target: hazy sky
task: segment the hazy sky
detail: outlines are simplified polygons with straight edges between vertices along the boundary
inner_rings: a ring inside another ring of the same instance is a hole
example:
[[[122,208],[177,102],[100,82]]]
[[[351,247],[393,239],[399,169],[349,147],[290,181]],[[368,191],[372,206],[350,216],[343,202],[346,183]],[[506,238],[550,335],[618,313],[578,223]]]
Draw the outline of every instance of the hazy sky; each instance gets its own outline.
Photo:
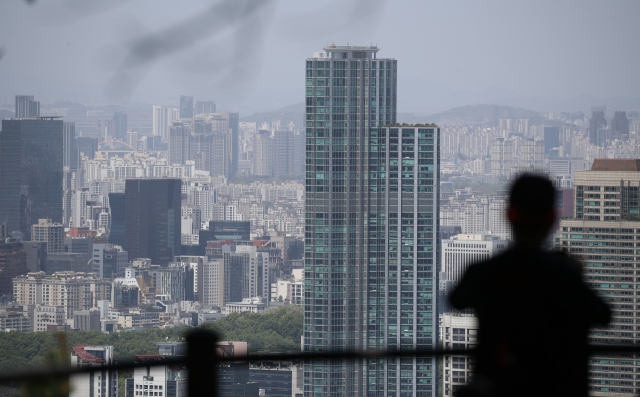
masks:
[[[399,67],[398,111],[430,114],[457,105],[513,101],[515,105],[529,105],[544,110],[570,105],[570,98],[582,96],[588,101],[618,97],[640,97],[639,1],[476,1],[397,1],[225,0],[221,1],[95,0],[5,0],[0,3],[0,99],[9,104],[14,94],[33,94],[42,99],[129,100],[174,105],[181,94],[193,95],[195,99],[214,100],[245,113],[298,103],[304,100],[304,60],[327,44],[378,45],[381,49],[379,56],[397,58]]]

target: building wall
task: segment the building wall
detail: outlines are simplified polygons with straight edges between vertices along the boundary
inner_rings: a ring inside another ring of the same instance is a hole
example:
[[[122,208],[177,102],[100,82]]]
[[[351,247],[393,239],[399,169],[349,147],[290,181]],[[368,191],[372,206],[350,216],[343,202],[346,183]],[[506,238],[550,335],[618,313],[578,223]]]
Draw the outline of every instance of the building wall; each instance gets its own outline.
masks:
[[[452,313],[440,314],[440,336],[442,343],[442,347],[446,349],[472,349],[476,347],[478,342],[477,338],[478,324],[477,317],[472,314]],[[468,355],[445,355],[443,358],[443,371],[442,376],[443,396],[451,396],[455,395],[457,389],[469,382],[474,369],[474,358]]]

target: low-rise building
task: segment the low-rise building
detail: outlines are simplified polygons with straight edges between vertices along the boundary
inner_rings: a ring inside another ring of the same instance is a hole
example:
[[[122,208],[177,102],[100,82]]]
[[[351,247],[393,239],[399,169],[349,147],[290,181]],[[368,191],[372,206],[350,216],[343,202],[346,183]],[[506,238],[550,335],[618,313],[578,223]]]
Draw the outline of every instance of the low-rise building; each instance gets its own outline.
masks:
[[[73,375],[70,378],[70,397],[84,397],[88,396],[97,397],[112,397],[118,395],[118,370],[101,370],[100,367],[111,365],[115,363],[113,355],[113,346],[99,346],[77,345],[73,347],[71,355],[71,368],[84,367],[90,367],[95,368],[95,372]]]

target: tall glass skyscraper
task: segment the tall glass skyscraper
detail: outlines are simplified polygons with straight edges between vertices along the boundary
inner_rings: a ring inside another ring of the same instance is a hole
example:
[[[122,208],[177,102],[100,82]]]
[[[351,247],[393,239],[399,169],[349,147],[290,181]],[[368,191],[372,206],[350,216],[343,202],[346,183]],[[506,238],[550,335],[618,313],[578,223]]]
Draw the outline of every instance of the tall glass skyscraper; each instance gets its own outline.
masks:
[[[2,132],[0,136],[0,222],[7,222],[9,231],[22,231],[25,235],[25,240],[30,240],[32,225],[37,224],[39,219],[49,219],[58,223],[62,222],[63,180],[63,121],[50,117],[35,116],[28,118],[2,120]]]
[[[437,317],[435,312],[437,211],[438,194],[439,130],[436,126],[385,126],[396,122],[396,98],[397,64],[395,59],[377,59],[378,47],[332,46],[306,60],[306,182],[304,350],[310,352],[351,350],[431,348],[436,346]],[[434,396],[436,391],[435,359],[430,357],[380,360],[315,360],[304,364],[304,397],[333,396]]]

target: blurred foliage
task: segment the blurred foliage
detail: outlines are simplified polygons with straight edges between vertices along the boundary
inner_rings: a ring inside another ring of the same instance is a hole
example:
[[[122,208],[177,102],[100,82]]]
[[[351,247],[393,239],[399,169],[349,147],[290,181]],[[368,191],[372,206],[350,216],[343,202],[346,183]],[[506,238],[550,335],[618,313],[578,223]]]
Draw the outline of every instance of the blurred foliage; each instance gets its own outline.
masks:
[[[15,331],[0,334],[0,371],[9,371],[38,366],[44,364],[56,364],[69,361],[72,347],[80,344],[104,346],[114,346],[114,357],[120,361],[132,361],[137,354],[158,354],[157,342],[168,340],[173,341],[182,341],[186,334],[192,327],[183,326],[174,328],[105,334],[99,331],[85,331],[63,334],[62,340],[57,332],[38,332],[26,333]],[[303,309],[293,304],[266,309],[262,314],[246,313],[234,313],[221,319],[203,324],[205,328],[212,330],[218,334],[221,340],[246,341],[250,352],[266,350],[277,352],[281,351],[300,350],[300,339],[303,328]],[[60,386],[53,387],[47,386],[53,394],[41,394],[38,388],[51,383],[41,382],[32,382],[20,391],[18,383],[6,384],[0,387],[0,397],[35,396],[59,396],[58,392],[64,390],[61,381],[57,381]],[[119,395],[124,396],[124,379],[131,376],[131,371],[119,373]]]

